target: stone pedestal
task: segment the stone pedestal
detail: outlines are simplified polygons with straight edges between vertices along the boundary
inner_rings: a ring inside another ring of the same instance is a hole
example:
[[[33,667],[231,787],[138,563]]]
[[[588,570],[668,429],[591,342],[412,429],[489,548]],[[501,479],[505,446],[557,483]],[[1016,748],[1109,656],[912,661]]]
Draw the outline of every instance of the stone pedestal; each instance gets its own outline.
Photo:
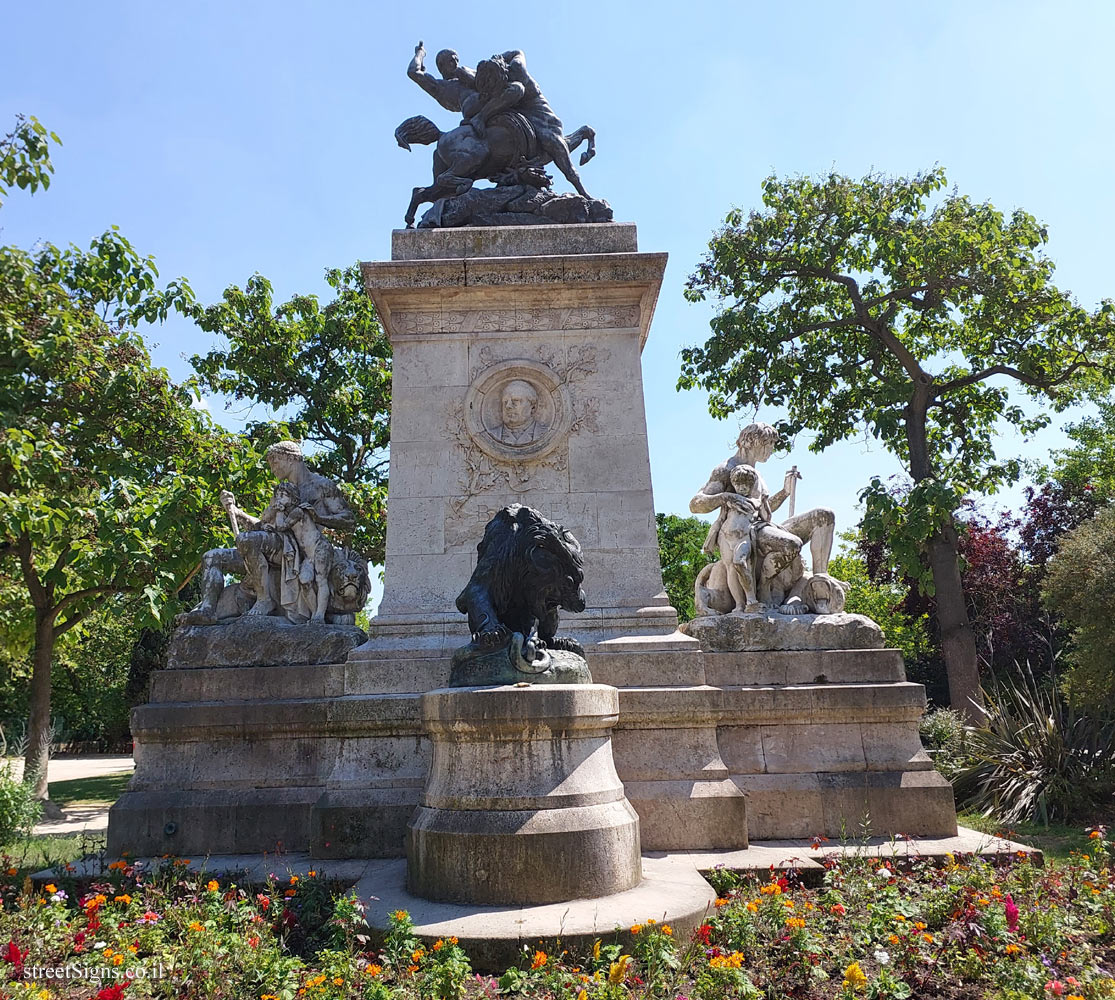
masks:
[[[422,695],[422,723],[432,743],[432,760],[422,799],[407,827],[408,890],[430,899],[463,903],[536,904],[606,896],[634,888],[641,880],[639,818],[626,800],[612,760],[610,732],[618,717],[618,691],[604,684],[442,689]]]

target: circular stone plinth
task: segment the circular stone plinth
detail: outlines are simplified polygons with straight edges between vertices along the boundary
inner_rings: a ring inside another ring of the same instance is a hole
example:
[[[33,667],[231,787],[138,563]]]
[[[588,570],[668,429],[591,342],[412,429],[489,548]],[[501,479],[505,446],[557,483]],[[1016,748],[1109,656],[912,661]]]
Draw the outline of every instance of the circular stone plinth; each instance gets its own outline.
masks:
[[[406,888],[406,864],[401,858],[373,862],[354,890],[366,907],[365,919],[372,928],[385,930],[391,913],[405,909],[414,921],[416,935],[427,942],[456,936],[476,969],[497,974],[521,960],[524,947],[534,948],[560,940],[560,947],[587,955],[596,939],[619,941],[629,953],[633,942],[629,927],[651,918],[670,925],[681,948],[713,908],[715,893],[686,855],[642,858],[644,878],[635,888],[605,897],[542,905],[510,906],[466,905],[432,901],[415,896]]]
[[[422,799],[407,828],[408,889],[428,899],[473,904],[538,904],[609,895],[633,888],[641,881],[638,815],[627,801],[612,759],[610,732],[618,717],[618,691],[606,685],[548,685],[540,686],[442,689],[422,695],[423,724],[432,742],[433,755]]]

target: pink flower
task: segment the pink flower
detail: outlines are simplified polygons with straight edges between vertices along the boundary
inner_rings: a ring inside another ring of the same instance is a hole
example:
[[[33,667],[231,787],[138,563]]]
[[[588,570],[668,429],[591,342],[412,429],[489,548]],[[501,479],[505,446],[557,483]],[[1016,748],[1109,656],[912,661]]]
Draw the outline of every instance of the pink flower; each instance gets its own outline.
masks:
[[[1044,989],[1048,992],[1055,996],[1060,996],[1064,995],[1065,989],[1065,985],[1058,980],[1050,980],[1045,985]]]
[[[1004,897],[1004,909],[1008,930],[1012,933],[1016,933],[1018,929],[1019,917],[1019,910],[1012,898],[1009,894]]]

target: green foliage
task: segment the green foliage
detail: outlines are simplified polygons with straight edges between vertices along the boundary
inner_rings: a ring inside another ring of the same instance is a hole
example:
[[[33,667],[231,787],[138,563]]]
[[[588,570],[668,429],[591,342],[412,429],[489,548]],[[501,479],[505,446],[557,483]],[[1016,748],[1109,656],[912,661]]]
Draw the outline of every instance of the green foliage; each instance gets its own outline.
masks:
[[[323,307],[315,295],[301,295],[275,306],[270,281],[257,274],[242,288],[229,286],[220,303],[194,312],[201,329],[225,336],[229,347],[190,359],[206,387],[237,399],[261,403],[281,415],[282,427],[264,421],[248,425],[250,433],[266,445],[282,434],[312,443],[318,449],[307,456],[309,464],[320,473],[346,484],[346,493],[357,517],[355,547],[376,563],[383,563],[385,539],[385,511],[390,418],[391,348],[363,286],[358,265],[342,270],[326,270],[326,280],[337,295]]]
[[[953,779],[959,800],[1007,824],[1024,820],[1070,820],[1088,817],[1115,792],[1115,718],[1079,712],[1070,705],[1055,686],[1042,686],[1027,672],[998,681],[985,694],[988,716],[986,725],[967,729],[964,749],[971,762]]]
[[[790,436],[807,427],[815,432],[813,451],[868,432],[907,465],[915,485],[896,506],[876,482],[865,493],[868,531],[883,531],[910,571],[918,569],[918,555],[965,495],[990,493],[1019,476],[1019,462],[996,456],[995,443],[1004,421],[1025,435],[1049,422],[1044,411],[1032,416],[1011,401],[1006,382],[1060,410],[1115,374],[1115,306],[1109,300],[1090,313],[1052,284],[1053,264],[1042,253],[1046,230],[1023,210],[1006,217],[989,204],[942,192],[947,182],[942,169],[907,178],[869,176],[859,181],[835,174],[820,178],[767,179],[763,186],[763,212],[732,212],[687,286],[691,301],[715,295],[721,306],[705,346],[685,349],[679,388],[705,387],[715,417],[763,404],[786,409],[778,429]],[[924,570],[909,575],[926,581]]]
[[[18,837],[29,835],[41,812],[42,806],[40,800],[35,796],[33,783],[16,776],[14,772],[14,763],[9,757],[0,761],[0,844],[9,844]]]
[[[714,560],[706,555],[702,550],[710,525],[697,517],[682,517],[678,515],[658,513],[656,517],[660,558],[664,583],[667,594],[681,621],[690,621],[694,616],[694,582],[701,568]]]
[[[1089,488],[1101,504],[1115,501],[1115,402],[1101,399],[1097,402],[1098,410],[1096,415],[1067,426],[1065,431],[1074,443],[1071,447],[1054,451],[1051,455],[1053,462],[1048,474],[1055,481]]]
[[[50,140],[61,146],[61,141],[55,133],[49,131],[34,117],[17,115],[15,128],[0,140],[0,206],[13,186],[31,191],[48,188],[54,168],[50,158]]]
[[[951,779],[970,762],[965,747],[965,720],[957,711],[946,708],[938,708],[926,713],[920,722],[919,729],[922,741],[931,755],[935,766],[942,774]]]
[[[884,631],[888,648],[900,648],[906,663],[923,659],[932,649],[927,615],[912,616],[904,612],[900,606],[905,596],[905,587],[891,583],[876,583],[870,579],[864,558],[846,549],[830,559],[829,574],[851,585],[846,595],[846,612],[865,615],[879,624]]]
[[[1061,537],[1057,555],[1048,564],[1042,597],[1054,613],[1071,628],[1072,649],[1068,655],[1070,665],[1066,678],[1066,692],[1071,700],[1083,708],[1115,711],[1115,616],[1112,611],[1115,595],[1112,584],[1112,554],[1115,550],[1115,507],[1107,507],[1092,518]]]

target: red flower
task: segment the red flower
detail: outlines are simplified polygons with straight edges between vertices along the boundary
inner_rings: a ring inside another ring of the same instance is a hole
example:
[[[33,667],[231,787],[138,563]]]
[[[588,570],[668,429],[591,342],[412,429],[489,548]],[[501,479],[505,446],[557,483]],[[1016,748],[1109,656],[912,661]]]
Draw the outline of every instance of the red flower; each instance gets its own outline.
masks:
[[[707,946],[710,944],[710,938],[712,929],[711,925],[707,923],[704,923],[695,930],[695,938]]]
[[[1008,930],[1012,933],[1016,933],[1018,929],[1019,919],[1019,909],[1013,901],[1012,897],[1009,894],[1004,897],[1004,908]]]
[[[121,982],[110,987],[106,987],[95,994],[95,1000],[123,1000],[124,990],[127,983]]]
[[[21,950],[16,944],[14,940],[10,940],[2,955],[3,960],[7,963],[13,966],[13,972],[16,978],[20,977],[22,974],[24,959],[28,953],[28,949]]]

